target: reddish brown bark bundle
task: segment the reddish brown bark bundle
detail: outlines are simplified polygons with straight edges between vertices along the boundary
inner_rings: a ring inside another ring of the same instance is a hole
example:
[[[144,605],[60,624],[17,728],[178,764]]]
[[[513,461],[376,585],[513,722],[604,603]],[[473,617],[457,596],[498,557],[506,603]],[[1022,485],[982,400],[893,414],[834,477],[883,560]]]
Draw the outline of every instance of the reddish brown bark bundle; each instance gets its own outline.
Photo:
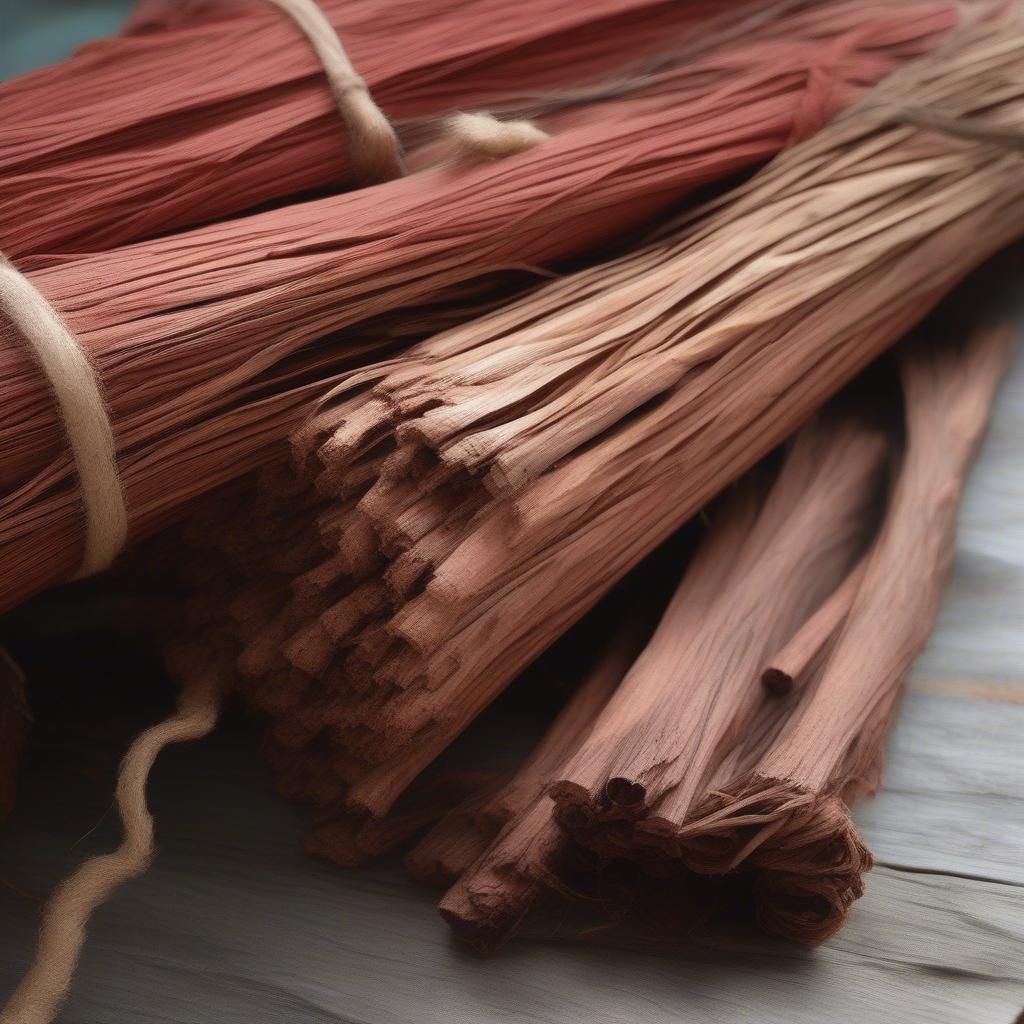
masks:
[[[907,440],[893,494],[874,540],[875,504],[884,489],[881,437],[848,425],[812,424],[799,434],[766,501],[752,483],[726,500],[651,641],[591,726],[583,744],[553,776],[554,809],[547,798],[520,812],[443,898],[440,911],[462,938],[488,950],[506,939],[535,899],[548,891],[571,892],[573,860],[567,860],[568,839],[589,851],[592,874],[625,859],[637,862],[646,877],[684,882],[693,875],[752,874],[759,921],[767,930],[800,942],[820,942],[841,928],[872,860],[849,816],[848,805],[879,785],[885,740],[904,675],[928,637],[952,558],[958,500],[1012,347],[1012,330],[981,331],[958,350],[915,346],[903,356]],[[765,693],[756,683],[759,660],[834,603],[828,593],[844,575],[855,593],[835,619],[828,649],[808,670],[804,689],[787,699]]]
[[[689,809],[717,779],[729,779],[759,755],[783,720],[783,707],[752,684],[767,654],[802,624],[854,564],[869,539],[873,508],[881,497],[885,452],[882,436],[853,424],[814,423],[797,435],[780,474],[767,496],[755,480],[741,485],[714,517],[713,525],[652,638],[602,712],[594,718],[579,749],[553,774],[559,821],[604,861],[633,855],[656,876],[673,876],[672,858],[663,854],[661,829],[670,821],[687,819]],[[443,900],[442,912],[459,933],[486,947],[507,934],[526,908],[526,882],[537,895],[562,842],[547,799],[514,824]]]
[[[233,570],[244,579],[230,608],[249,700],[272,715],[272,742],[306,771],[313,753],[332,773],[336,813],[384,814],[415,777],[535,657],[637,561],[768,449],[927,309],[974,264],[1024,230],[1024,187],[1019,153],[915,126],[887,124],[877,105],[928,101],[969,119],[976,110],[998,125],[1024,121],[1024,97],[998,85],[1024,69],[1024,39],[986,28],[970,40],[921,65],[761,174],[729,200],[640,253],[566,279],[479,321],[434,339],[398,363],[357,375],[316,416],[299,441],[309,455],[295,480],[270,477],[247,550],[238,553]],[[240,545],[238,523],[229,524],[230,545]]]
[[[930,634],[955,550],[956,513],[966,476],[986,426],[997,386],[1005,371],[1014,344],[1012,330],[980,332],[960,351],[913,350],[903,362],[903,377],[906,400],[907,448],[896,487],[852,606],[818,683],[792,714],[783,733],[746,775],[712,793],[689,827],[689,861],[701,871],[748,862],[758,870],[759,920],[768,930],[805,941],[821,941],[842,926],[850,898],[860,893],[859,872],[871,864],[845,808],[847,804],[878,787],[885,738],[893,717],[904,675]]]
[[[0,248],[11,258],[35,254],[98,251],[198,223],[216,220],[288,195],[354,183],[350,141],[311,45],[284,14],[259,0],[236,4],[148,3],[135,15],[125,36],[89,44],[70,60],[0,85],[0,118],[6,129],[1,161]],[[717,5],[706,1],[606,0],[570,8],[550,0],[535,0],[511,6],[491,0],[453,3],[447,0],[399,6],[379,0],[325,0],[321,5],[377,101],[392,118],[417,120],[465,105],[479,106],[600,79],[671,45],[693,44],[692,28],[710,20]],[[941,31],[941,17],[926,31]],[[946,28],[953,15],[945,6]]]
[[[513,305],[430,341],[404,359],[352,377],[298,436],[299,472],[269,474],[246,526],[244,509],[194,527],[211,590],[194,608],[203,627],[227,631],[240,646],[241,693],[270,718],[267,746],[291,794],[312,804],[319,823],[386,816],[419,774],[533,658],[573,623],[638,560],[793,428],[982,258],[1024,230],[1022,156],[1002,146],[886,119],[878,105],[932,102],[973,124],[976,110],[995,126],[1024,123],[1024,94],[1000,85],[1024,69],[1024,37],[989,27],[892,81],[884,92],[783,157],[735,194],[640,252],[565,279]],[[785,786],[765,798],[774,821],[797,822],[810,847],[840,830],[851,866],[824,881],[816,921],[784,922],[786,899],[773,897],[764,918],[777,930],[813,939],[837,925],[856,892],[863,853],[835,802],[788,798]],[[768,619],[743,680],[725,680],[717,738],[741,731],[726,703],[742,691],[746,716],[771,699],[757,681],[766,666],[854,568],[859,552],[851,533],[827,576]],[[496,852],[484,890],[547,847],[531,845],[543,817],[510,823],[512,846]],[[537,879],[527,870],[525,887],[502,907],[486,896],[483,933],[496,936],[532,897]],[[476,849],[465,816],[455,830],[455,851],[424,862],[423,873],[444,874]],[[772,730],[751,727],[750,746],[714,785],[724,786],[755,765]],[[677,863],[658,850],[678,840],[647,823],[649,862]],[[695,737],[685,756],[711,773],[718,752]],[[697,778],[673,790],[684,817],[708,780]],[[816,660],[790,701],[810,699],[821,661]],[[550,455],[534,438],[560,442],[559,426],[573,441]],[[709,829],[705,820],[686,846],[692,862]],[[628,805],[637,779],[627,779],[616,799]],[[766,869],[771,844],[754,857]]]
[[[361,191],[292,206],[105,253],[74,258],[31,274],[32,283],[52,301],[94,360],[110,406],[133,539],[180,518],[192,500],[272,459],[301,409],[342,373],[397,345],[398,340],[371,330],[400,308],[429,327],[438,303],[450,303],[445,316],[495,285],[496,275],[583,252],[663,208],[688,190],[763,159],[905,58],[934,44],[947,18],[927,19],[918,7],[885,9],[849,33],[851,0],[836,1],[753,27],[740,43],[727,39],[700,60],[670,65],[650,88],[585,104],[562,115],[570,126],[530,152],[503,161],[430,171]],[[10,325],[0,325],[0,371],[8,396],[0,437],[0,549],[3,553],[0,609],[72,573],[79,563],[83,530],[77,483],[64,449],[50,391]]]

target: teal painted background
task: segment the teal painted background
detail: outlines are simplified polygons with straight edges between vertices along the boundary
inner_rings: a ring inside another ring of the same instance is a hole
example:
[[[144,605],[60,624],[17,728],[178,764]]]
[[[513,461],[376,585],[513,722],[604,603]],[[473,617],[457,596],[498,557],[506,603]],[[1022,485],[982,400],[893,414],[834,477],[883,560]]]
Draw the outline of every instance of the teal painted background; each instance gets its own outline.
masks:
[[[0,79],[10,78],[43,65],[53,63],[67,57],[81,44],[91,39],[116,33],[133,4],[133,0],[0,0]]]

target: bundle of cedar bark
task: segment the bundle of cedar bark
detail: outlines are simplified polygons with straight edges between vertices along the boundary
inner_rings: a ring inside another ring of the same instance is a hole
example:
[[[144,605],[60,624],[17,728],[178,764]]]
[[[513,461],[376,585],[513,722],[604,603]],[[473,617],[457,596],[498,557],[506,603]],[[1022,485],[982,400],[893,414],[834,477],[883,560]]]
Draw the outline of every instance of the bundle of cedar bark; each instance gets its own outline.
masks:
[[[199,556],[191,626],[234,663],[244,699],[270,719],[264,746],[284,793],[313,807],[309,848],[347,865],[383,852],[437,812],[439,790],[427,767],[527,665],[648,552],[793,430],[860,369],[918,320],[966,273],[1024,229],[1021,155],[1007,140],[1024,122],[1024,92],[1008,85],[1024,67],[1024,37],[986,25],[914,64],[740,187],[621,258],[580,271],[341,381],[294,436],[294,466],[265,473],[257,499],[225,504],[190,528]],[[482,855],[443,903],[446,915],[484,944],[509,929],[550,864],[553,836],[566,833],[601,861],[630,856],[651,873],[757,871],[762,922],[781,935],[817,942],[841,925],[870,859],[849,821],[845,804],[875,784],[881,748],[902,674],[926,636],[949,548],[950,518],[908,590],[926,603],[904,621],[891,615],[893,652],[873,690],[862,635],[841,644],[834,637],[873,611],[901,555],[884,544],[875,570],[864,556],[884,490],[886,445],[870,431],[828,423],[805,427],[769,493],[747,484],[716,516],[716,525],[650,644],[629,672],[617,646],[582,697],[592,721],[572,710],[514,795],[477,792],[413,858],[422,874],[453,874],[458,856]],[[887,512],[912,532],[930,529],[933,498],[948,517],[1005,360],[1007,338],[1000,333],[973,341],[958,358],[906,369],[910,439],[902,474],[916,473],[919,448],[941,464],[935,494],[914,494],[919,507],[907,513],[898,483]],[[469,822],[505,823],[497,847],[483,853]],[[951,410],[967,403],[949,438],[928,403]],[[928,551],[932,535],[913,537],[914,552]],[[930,381],[939,397],[918,398]]]
[[[25,274],[0,265],[0,373],[10,398],[0,433],[0,608],[83,570],[82,466],[67,451],[49,384],[26,349],[11,282],[48,300],[102,381],[131,542],[187,519],[180,532],[157,540],[188,592],[166,661],[186,696],[205,687],[207,729],[218,709],[209,691],[230,687],[266,724],[263,746],[284,795],[311,807],[310,849],[343,865],[358,864],[420,834],[407,859],[412,875],[449,886],[440,909],[455,930],[483,949],[501,943],[539,897],[668,884],[684,893],[723,877],[749,895],[764,928],[786,938],[819,943],[842,925],[871,863],[848,807],[879,784],[882,752],[905,672],[929,633],[951,556],[957,501],[1012,347],[1009,331],[989,328],[941,344],[926,334],[898,349],[902,399],[887,423],[863,387],[825,404],[929,312],[965,275],[1024,232],[1024,26],[1017,4],[776,0],[735,5],[604,0],[572,12],[553,0],[508,6],[484,0],[389,8],[380,0],[324,4],[375,95],[396,121],[385,160],[367,161],[348,144],[306,44],[271,11],[189,9],[148,2],[124,35],[0,90],[0,107],[15,143],[3,156],[0,242]],[[509,774],[436,768],[435,762],[515,678],[665,540],[705,508],[705,530],[665,609],[626,612],[533,752]],[[23,680],[0,664],[0,727],[9,778],[26,725]],[[75,956],[60,956],[68,977],[49,985],[41,1021],[65,991]],[[122,878],[145,868],[147,846],[131,838]],[[36,114],[41,101],[66,109],[59,132]],[[468,104],[501,114],[467,122],[454,115]],[[180,83],[174,94],[149,82],[155,71]],[[701,206],[679,202],[708,185]]]
[[[630,69],[637,53],[622,50],[623,68],[603,87],[588,88],[589,62],[575,94],[572,62],[564,64],[564,92],[532,97],[536,123],[552,136],[543,144],[508,158],[443,163],[373,187],[318,198],[98,252],[38,250],[18,263],[29,283],[57,309],[96,367],[112,419],[131,542],[184,518],[194,500],[282,455],[284,439],[314,401],[344,375],[504,299],[568,259],[586,255],[643,225],[694,189],[756,164],[814,128],[897,65],[935,46],[956,22],[952,4],[868,5],[856,0],[757,3],[739,20],[746,31],[737,41],[736,13],[710,18],[697,47],[684,24],[653,71]],[[50,389],[13,323],[0,316],[0,373],[8,400],[0,430],[0,609],[8,608],[80,570],[86,536],[79,483]],[[6,98],[17,110],[46,108],[53,79],[72,82],[83,98],[98,89],[104,116],[119,121],[106,105],[136,107],[106,79],[118,69],[122,40],[104,60],[29,77]],[[153,145],[124,156],[120,130],[85,148],[120,197],[152,178]],[[35,193],[79,177],[77,147],[26,131],[27,185]],[[231,161],[215,192],[222,216],[265,194],[236,196]],[[196,194],[193,163],[178,161],[175,178],[158,186],[184,196]],[[191,116],[174,119],[173,141],[192,137]],[[704,7],[668,4],[690,26]],[[306,186],[305,179],[271,176],[281,189]],[[14,203],[10,224],[35,224]],[[145,36],[145,49],[166,46],[160,33]],[[149,133],[167,131],[167,120],[147,121]],[[511,99],[530,100],[528,77]],[[201,202],[192,210],[199,219],[215,212]],[[79,217],[93,217],[88,190]],[[135,202],[130,209],[148,214],[155,204]],[[155,227],[145,218],[136,229],[147,233]],[[641,31],[640,55],[651,42]]]

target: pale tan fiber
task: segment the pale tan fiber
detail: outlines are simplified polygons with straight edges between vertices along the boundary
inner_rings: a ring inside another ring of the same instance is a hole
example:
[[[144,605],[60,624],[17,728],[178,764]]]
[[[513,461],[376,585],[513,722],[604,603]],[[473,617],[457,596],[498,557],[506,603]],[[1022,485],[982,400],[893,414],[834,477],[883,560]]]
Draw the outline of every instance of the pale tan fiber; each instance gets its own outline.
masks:
[[[88,920],[121,884],[145,872],[154,856],[153,820],[147,806],[145,790],[149,773],[160,751],[168,744],[198,739],[210,732],[218,716],[221,680],[204,660],[191,666],[188,683],[180,692],[176,713],[140,734],[132,743],[119,769],[116,799],[125,834],[117,851],[89,859],[58,887],[44,908],[35,958],[29,970],[0,1013],[1,1024],[47,1024],[52,1021],[66,997],[84,941]]]
[[[468,156],[496,159],[514,155],[532,148],[550,137],[547,132],[527,120],[501,121],[486,112],[467,113],[461,112],[450,116],[445,122],[445,132],[461,153]]]
[[[333,96],[350,134],[350,154],[354,183],[371,184],[393,179],[405,173],[401,146],[394,128],[372,98],[365,82],[356,72],[336,32],[314,0],[265,0],[290,17],[306,36],[321,62]]]
[[[80,484],[86,524],[83,556],[76,577],[86,577],[107,568],[124,546],[128,531],[128,512],[117,466],[114,436],[99,382],[91,360],[58,313],[34,285],[0,254],[0,313],[9,319],[43,371],[53,391],[66,432]]]

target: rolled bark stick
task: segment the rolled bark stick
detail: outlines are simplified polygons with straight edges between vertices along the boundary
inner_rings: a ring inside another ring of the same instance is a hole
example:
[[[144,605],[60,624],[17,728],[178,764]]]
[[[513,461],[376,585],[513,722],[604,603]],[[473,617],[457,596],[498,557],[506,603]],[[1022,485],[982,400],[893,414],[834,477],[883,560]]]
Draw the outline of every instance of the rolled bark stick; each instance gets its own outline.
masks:
[[[866,564],[862,559],[836,589],[770,661],[761,676],[761,683],[770,692],[783,694],[806,683],[806,671],[813,660],[818,656],[841,627],[856,596]]]

